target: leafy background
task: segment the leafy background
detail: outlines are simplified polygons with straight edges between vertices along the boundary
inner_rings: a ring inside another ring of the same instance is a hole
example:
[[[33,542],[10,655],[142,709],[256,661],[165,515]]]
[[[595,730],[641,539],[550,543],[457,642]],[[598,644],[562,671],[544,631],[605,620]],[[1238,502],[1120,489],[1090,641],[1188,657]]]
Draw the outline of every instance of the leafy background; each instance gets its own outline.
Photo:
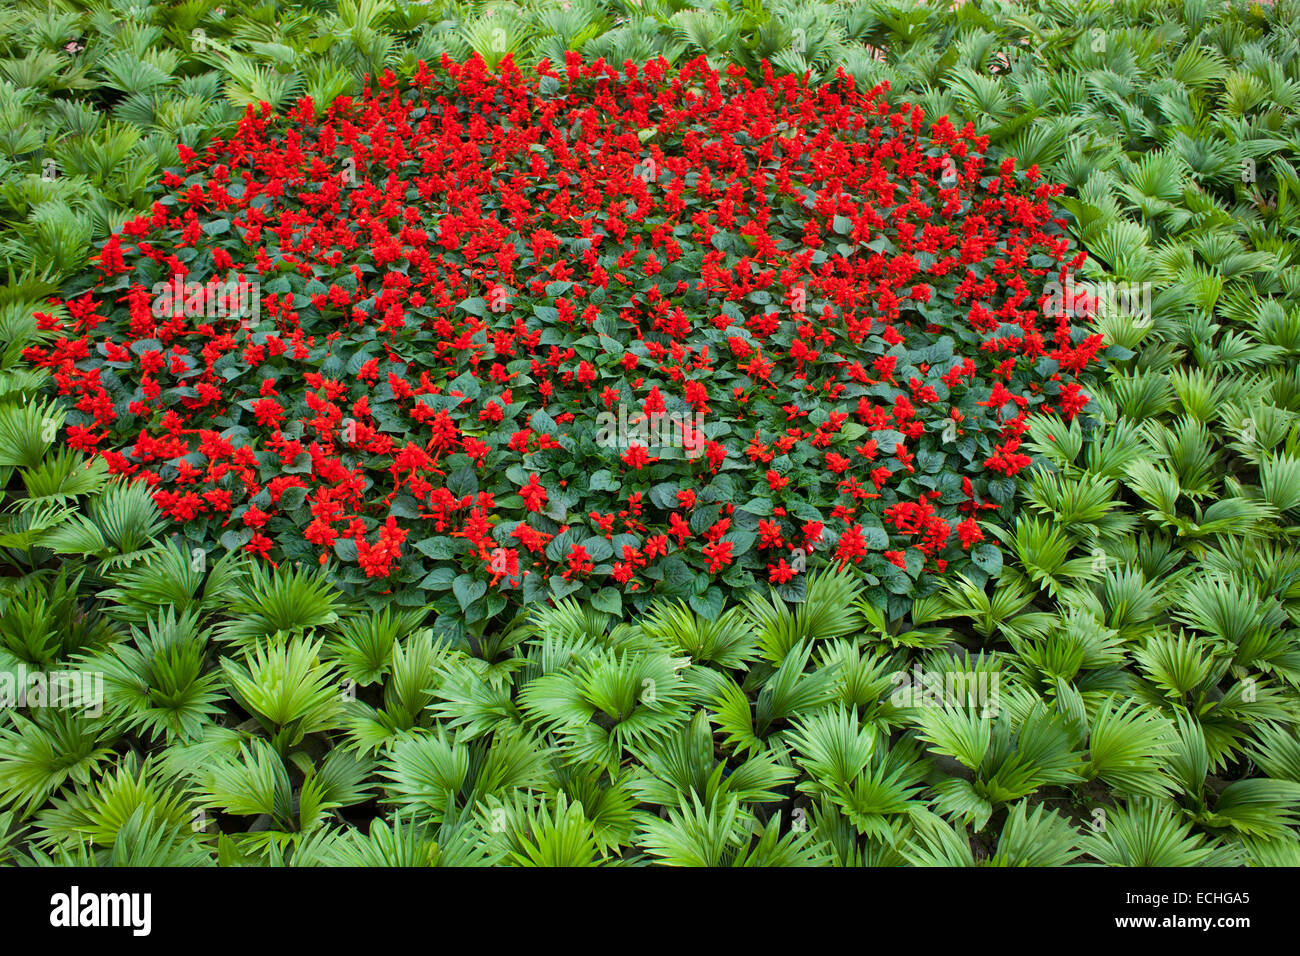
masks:
[[[2,632],[6,665],[103,671],[108,707],[101,717],[52,708],[10,709],[0,730],[1,855],[16,863],[535,863],[1148,864],[1296,864],[1300,772],[1295,521],[1300,504],[1300,288],[1297,253],[1300,69],[1296,4],[1188,3],[606,5],[396,4],[265,6],[200,4],[13,4],[0,13],[0,248],[9,276],[0,304],[0,477],[4,488]],[[364,73],[442,55],[561,59],[565,48],[615,60],[693,57],[826,75],[837,67],[941,114],[974,121],[1001,150],[1069,185],[1074,234],[1091,256],[1084,275],[1154,283],[1156,320],[1148,327],[1100,316],[1111,350],[1095,433],[1044,419],[1034,427],[1038,472],[1022,484],[1001,578],[986,587],[958,582],[891,620],[842,579],[824,578],[796,605],[757,594],[713,623],[674,606],[625,623],[572,604],[541,611],[470,646],[435,642],[415,613],[361,609],[315,577],[290,570],[269,574],[233,559],[199,570],[165,539],[153,504],[48,438],[57,411],[20,351],[41,337],[32,313],[84,268],[91,245],[143,208],[177,141],[196,146],[227,132],[246,103],[357,93]],[[894,704],[890,690],[918,662],[925,670],[997,673],[1003,704],[996,718]],[[72,521],[95,530],[70,554],[49,546]]]

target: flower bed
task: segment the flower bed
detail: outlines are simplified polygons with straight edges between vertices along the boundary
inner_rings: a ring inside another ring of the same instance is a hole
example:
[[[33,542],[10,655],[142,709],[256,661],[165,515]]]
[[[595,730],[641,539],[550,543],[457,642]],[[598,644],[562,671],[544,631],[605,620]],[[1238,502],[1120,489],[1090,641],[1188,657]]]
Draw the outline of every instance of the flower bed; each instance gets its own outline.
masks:
[[[1061,189],[990,158],[980,136],[840,81],[816,90],[771,74],[761,86],[694,61],[677,74],[654,62],[622,71],[572,58],[563,69],[487,73],[479,60],[419,70],[408,87],[387,74],[358,101],[341,97],[322,115],[305,99],[285,118],[250,110],[235,135],[164,176],[166,195],[103,246],[95,275],[41,322],[55,338],[24,353],[49,368],[70,405],[68,444],[103,454],[113,471],[143,480],[193,548],[245,549],[272,561],[321,561],[347,586],[381,600],[446,609],[473,626],[517,603],[576,594],[609,611],[677,596],[712,616],[729,594],[767,580],[792,597],[818,562],[852,563],[894,608],[937,587],[937,575],[960,569],[980,582],[1001,565],[978,520],[1012,501],[1028,417],[1042,410],[1073,418],[1089,400],[1080,382],[1102,339],[1046,308],[1041,286],[1077,263],[1051,200]]]

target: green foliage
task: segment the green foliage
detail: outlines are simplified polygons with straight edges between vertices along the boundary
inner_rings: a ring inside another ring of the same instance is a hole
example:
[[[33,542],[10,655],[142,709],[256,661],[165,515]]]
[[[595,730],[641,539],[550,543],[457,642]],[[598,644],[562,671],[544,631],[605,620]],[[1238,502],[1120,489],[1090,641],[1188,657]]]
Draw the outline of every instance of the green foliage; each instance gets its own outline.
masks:
[[[296,12],[238,2],[79,8],[22,0],[0,15],[0,417],[0,690],[25,689],[0,709],[0,862],[22,865],[1061,865],[1156,866],[1295,865],[1300,809],[1300,555],[1294,545],[1300,511],[1300,11],[1295,4],[1120,4],[734,3],[410,4],[363,0]],[[1152,284],[1149,317],[1102,305],[1093,318],[1108,347],[1106,380],[1082,416],[1031,418],[1022,448],[1036,463],[999,513],[979,517],[1006,545],[996,568],[900,609],[863,601],[865,583],[848,574],[816,578],[801,596],[759,593],[708,618],[682,603],[662,603],[627,621],[572,602],[536,608],[504,629],[468,637],[424,608],[355,606],[312,569],[208,558],[170,540],[145,487],[121,482],[62,441],[53,384],[21,354],[47,338],[33,314],[84,267],[88,246],[143,210],[178,141],[196,149],[231,130],[246,104],[357,94],[367,73],[476,52],[489,63],[559,61],[569,49],[594,58],[734,61],[761,82],[763,61],[822,80],[838,70],[980,129],[1007,155],[1065,185],[1071,232],[1087,252],[1080,281]]]

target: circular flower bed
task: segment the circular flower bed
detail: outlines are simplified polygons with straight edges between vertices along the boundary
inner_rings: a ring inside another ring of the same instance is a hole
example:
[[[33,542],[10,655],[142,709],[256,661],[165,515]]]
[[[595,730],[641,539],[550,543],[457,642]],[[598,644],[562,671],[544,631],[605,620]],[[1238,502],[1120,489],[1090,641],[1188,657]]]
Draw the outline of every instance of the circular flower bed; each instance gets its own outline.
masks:
[[[694,62],[674,74],[662,62],[618,69],[571,59],[562,70],[486,72],[479,60],[419,70],[406,85],[387,74],[358,101],[341,98],[322,114],[307,100],[284,118],[250,110],[234,135],[197,155],[184,147],[156,205],[104,244],[94,274],[40,320],[52,338],[26,356],[50,368],[71,406],[67,442],[103,454],[114,472],[145,481],[191,547],[245,549],[272,561],[322,562],[344,585],[378,600],[434,604],[473,625],[522,602],[580,594],[607,611],[673,595],[712,615],[728,594],[765,581],[795,593],[818,564],[853,565],[896,608],[956,569],[981,580],[1001,564],[978,519],[1011,502],[1027,416],[1047,409],[1071,418],[1089,401],[1078,382],[1102,341],[1046,310],[1041,287],[1076,263],[1050,200],[1061,188],[988,159],[985,139],[840,80],[819,89],[771,75],[761,87]]]

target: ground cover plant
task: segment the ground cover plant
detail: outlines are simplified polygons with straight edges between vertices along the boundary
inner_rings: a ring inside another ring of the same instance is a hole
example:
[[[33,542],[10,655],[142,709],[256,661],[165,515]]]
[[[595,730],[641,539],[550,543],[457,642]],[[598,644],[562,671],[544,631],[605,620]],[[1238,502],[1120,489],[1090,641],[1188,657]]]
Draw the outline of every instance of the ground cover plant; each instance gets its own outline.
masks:
[[[1110,865],[1295,864],[1299,793],[1296,515],[1300,502],[1296,218],[1300,60],[1294,4],[1116,4],[418,5],[367,3],[277,11],[262,6],[14,7],[0,17],[5,289],[0,290],[0,467],[4,483],[3,674],[41,676],[0,726],[0,858],[28,863]],[[935,268],[916,241],[1008,203],[1030,218],[989,226],[1002,248],[963,265],[994,277],[991,312],[1029,286],[1009,316],[1044,336],[1005,371],[957,276],[896,279],[887,267]],[[636,416],[655,388],[678,432],[704,401],[703,437],[730,452],[715,472],[695,448],[601,447],[606,382]],[[171,255],[199,278],[241,272],[264,285],[257,321],[214,314],[211,340],[198,345],[176,291],[155,311]],[[414,475],[481,508],[478,538],[439,538]],[[380,274],[426,274],[387,256],[427,246],[431,292],[386,294]],[[884,213],[886,181],[937,210],[910,236]],[[473,217],[419,197],[450,169],[467,170]],[[255,449],[222,478],[208,456],[148,458],[219,442],[203,428]],[[521,521],[552,540],[536,554],[515,546],[530,593],[494,555]],[[411,439],[434,464],[354,448],[369,430]],[[337,266],[312,258],[326,239],[293,213],[324,208],[345,251]],[[911,533],[929,490],[948,537],[923,555]],[[831,104],[866,127],[797,138]],[[591,258],[625,255],[640,244],[594,302]],[[399,353],[412,396],[361,367]],[[1140,315],[1092,292],[1118,286],[1152,293]],[[595,162],[575,159],[565,200],[553,144],[581,157],[589,135]],[[346,522],[310,511],[355,481]],[[414,156],[424,137],[456,161],[416,172]],[[636,567],[620,536],[643,555],[658,530],[671,552]],[[492,327],[509,328],[520,356],[495,355]],[[290,247],[306,270],[261,271]],[[671,230],[670,188],[680,179],[683,231]],[[815,174],[780,180],[797,149]],[[970,381],[942,381],[968,357],[977,366]],[[744,231],[744,212],[765,208],[766,229]],[[593,565],[564,576],[575,543]],[[807,523],[822,523],[824,548],[806,548]],[[478,418],[506,387],[499,424]],[[588,210],[591,237],[558,211]],[[460,111],[458,135],[427,119]],[[720,195],[698,203],[700,168]],[[538,448],[549,418],[561,450]],[[556,131],[530,140],[546,110]],[[641,114],[637,90],[662,94]],[[876,360],[896,355],[892,385]]]

